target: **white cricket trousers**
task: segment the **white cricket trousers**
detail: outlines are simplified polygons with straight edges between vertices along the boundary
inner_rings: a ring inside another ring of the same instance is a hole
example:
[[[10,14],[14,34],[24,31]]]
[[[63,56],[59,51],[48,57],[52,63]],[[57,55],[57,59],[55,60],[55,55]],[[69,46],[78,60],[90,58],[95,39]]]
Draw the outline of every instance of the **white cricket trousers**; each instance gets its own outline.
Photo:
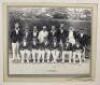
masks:
[[[50,58],[51,52],[49,49],[45,49],[46,56],[47,62],[50,62]]]
[[[25,58],[27,61],[28,62],[29,62],[30,54],[31,54],[30,50],[26,49],[20,51],[21,57],[21,62],[24,63]],[[25,55],[26,55],[26,56],[25,57]]]
[[[73,63],[76,63],[77,58],[78,59],[80,64],[82,63],[82,52],[80,51],[77,51],[73,52]]]
[[[38,50],[36,49],[32,49],[32,58],[34,61],[35,63],[37,58],[35,57],[37,57],[36,54],[38,54]]]
[[[19,59],[19,42],[15,42],[17,43],[12,43],[12,49],[13,61],[15,59]]]
[[[42,62],[44,62],[45,58],[45,51],[43,50],[38,50],[37,62],[40,62],[41,57],[42,58]]]
[[[72,51],[62,51],[62,62],[65,62],[65,59],[67,58],[69,62],[70,63],[71,63],[72,55]],[[66,56],[67,56],[68,57],[66,57]]]
[[[59,50],[55,49],[51,51],[53,58],[54,59],[53,62],[56,63],[60,53]]]

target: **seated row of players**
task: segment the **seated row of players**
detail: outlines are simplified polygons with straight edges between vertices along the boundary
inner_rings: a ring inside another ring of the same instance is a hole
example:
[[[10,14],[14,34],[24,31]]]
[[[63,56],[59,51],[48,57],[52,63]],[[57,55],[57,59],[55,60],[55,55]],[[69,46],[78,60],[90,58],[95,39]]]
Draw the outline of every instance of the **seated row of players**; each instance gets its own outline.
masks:
[[[22,62],[24,62],[25,56],[26,54],[26,59],[28,63],[30,57],[30,55],[32,59],[36,60],[37,57],[38,59],[37,63],[38,61],[39,63],[41,56],[44,63],[45,57],[44,52],[47,52],[47,59],[49,63],[50,54],[52,53],[53,59],[53,60],[55,63],[59,55],[59,49],[60,51],[65,50],[69,50],[74,51],[78,49],[81,49],[79,50],[83,51],[83,47],[87,44],[86,41],[86,35],[85,37],[84,33],[81,33],[79,37],[79,35],[77,36],[73,28],[71,27],[70,26],[69,31],[67,31],[63,28],[64,26],[64,24],[61,24],[59,29],[58,30],[54,27],[56,26],[51,26],[51,30],[49,32],[46,27],[47,26],[43,26],[43,29],[40,31],[39,32],[36,26],[33,27],[33,31],[31,32],[27,29],[26,28],[24,32],[21,32],[19,26],[19,25],[17,22],[15,25],[15,29],[16,30],[12,31],[11,35],[12,45],[13,57],[14,59],[16,55],[18,59],[19,54],[20,52]],[[62,61],[66,60],[65,59],[65,57],[63,54],[62,56]],[[17,52],[16,54],[15,48],[17,48]],[[69,61],[71,62],[71,57]],[[38,56],[38,57],[36,55],[37,52]],[[31,55],[32,53],[32,57]]]

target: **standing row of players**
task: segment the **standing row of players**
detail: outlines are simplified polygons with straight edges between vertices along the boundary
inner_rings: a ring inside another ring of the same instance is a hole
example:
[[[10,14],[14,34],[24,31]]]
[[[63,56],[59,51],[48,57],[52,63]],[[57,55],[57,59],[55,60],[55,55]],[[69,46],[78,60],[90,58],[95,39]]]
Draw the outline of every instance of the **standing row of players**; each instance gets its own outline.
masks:
[[[29,58],[32,50],[32,56],[35,60],[36,54],[35,56],[35,51],[40,50],[49,49],[49,50],[53,50],[53,53],[56,54],[57,54],[58,51],[57,50],[69,50],[74,51],[80,49],[83,51],[84,51],[84,48],[88,43],[89,38],[88,37],[84,32],[79,33],[75,32],[73,27],[69,27],[68,31],[64,29],[64,24],[60,24],[60,26],[58,30],[54,25],[52,25],[50,30],[48,31],[47,27],[45,26],[42,27],[42,30],[38,31],[38,30],[37,26],[33,26],[33,30],[31,31],[28,30],[30,29],[24,29],[26,30],[22,31],[21,30],[19,27],[19,23],[15,23],[15,27],[12,31],[10,36],[12,45],[12,48],[13,60],[15,59],[19,59],[21,58],[23,63],[26,54],[26,58],[28,62],[29,60]],[[56,61],[57,58],[53,57],[54,61]],[[47,50],[45,51],[48,51],[49,54],[49,51]],[[21,57],[18,56],[21,55]],[[38,61],[40,58],[39,56],[39,58]],[[55,48],[56,50],[54,50]],[[39,51],[38,52],[39,54]]]

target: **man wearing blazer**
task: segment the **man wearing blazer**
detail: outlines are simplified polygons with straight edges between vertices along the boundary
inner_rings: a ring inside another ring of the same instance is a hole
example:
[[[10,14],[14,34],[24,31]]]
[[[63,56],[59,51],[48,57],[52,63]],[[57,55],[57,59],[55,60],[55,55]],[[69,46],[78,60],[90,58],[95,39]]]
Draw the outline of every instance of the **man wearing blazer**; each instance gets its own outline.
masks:
[[[64,24],[60,24],[60,27],[57,32],[57,41],[60,43],[61,40],[64,44],[68,35],[68,33],[64,28]]]
[[[12,50],[13,60],[18,59],[19,59],[19,43],[21,42],[22,38],[22,33],[19,27],[19,23],[17,22],[16,24],[15,22],[15,26],[11,33],[10,37],[11,39]]]
[[[83,49],[83,53],[82,60],[86,61],[85,60],[85,58],[86,54],[85,56],[86,52],[86,48],[89,43],[90,39],[90,38],[86,33],[85,35],[84,31],[83,31],[79,33],[78,36],[78,40],[81,45],[82,49]]]
[[[20,45],[20,49],[21,59],[22,63],[24,63],[25,58],[28,63],[29,61],[31,52],[30,49],[30,43],[29,39],[30,35],[28,28],[26,28],[23,34],[23,39]]]
[[[54,41],[51,43],[51,53],[53,58],[53,62],[56,63],[57,63],[57,58],[58,60],[60,52],[59,49],[59,45],[58,45],[56,37],[52,40]]]
[[[55,37],[57,38],[57,34],[56,27],[53,25],[52,25],[50,30],[49,35],[48,37],[50,42],[52,42]]]

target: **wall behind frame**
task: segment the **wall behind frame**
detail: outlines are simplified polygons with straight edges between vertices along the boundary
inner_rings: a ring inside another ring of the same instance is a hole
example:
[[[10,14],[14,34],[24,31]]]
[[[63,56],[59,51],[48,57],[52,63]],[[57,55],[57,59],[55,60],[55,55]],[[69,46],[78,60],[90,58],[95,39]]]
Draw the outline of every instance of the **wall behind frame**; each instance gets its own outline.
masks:
[[[97,49],[96,64],[96,76],[94,81],[84,81],[86,82],[82,81],[84,82],[80,81],[76,81],[70,82],[72,81],[67,81],[66,83],[60,82],[62,83],[58,82],[60,83],[54,82],[49,83],[47,82],[34,82],[36,83],[32,82],[26,83],[22,82],[20,83],[21,82],[17,83],[19,82],[13,83],[14,82],[3,83],[3,43],[2,42],[3,38],[2,40],[3,34],[3,25],[2,27],[3,23],[2,25],[3,16],[2,18],[3,15],[1,11],[0,14],[0,19],[1,17],[0,22],[0,49],[1,47],[0,52],[0,85],[52,85],[50,84],[55,85],[100,85],[100,65],[99,67],[100,63],[100,44],[99,46],[100,42],[100,1],[99,1],[98,8],[98,19],[97,17],[98,21],[97,34]],[[85,3],[97,3],[98,1],[96,0],[84,0],[81,2],[81,0],[76,2],[78,3],[82,3],[82,2]],[[52,0],[45,0],[47,2],[54,2],[52,1],[57,2],[61,2],[65,0],[56,0],[54,0],[56,1]],[[66,0],[64,1],[67,2],[72,2],[70,3],[75,2],[77,1],[76,0],[72,0],[68,1],[70,0]],[[6,0],[9,1],[25,1],[23,0]],[[0,9],[2,12],[2,3],[0,3]],[[42,0],[38,1],[40,0],[35,0],[33,1],[37,2],[40,1],[38,2],[44,1]],[[27,1],[31,1],[33,0],[29,0]]]

